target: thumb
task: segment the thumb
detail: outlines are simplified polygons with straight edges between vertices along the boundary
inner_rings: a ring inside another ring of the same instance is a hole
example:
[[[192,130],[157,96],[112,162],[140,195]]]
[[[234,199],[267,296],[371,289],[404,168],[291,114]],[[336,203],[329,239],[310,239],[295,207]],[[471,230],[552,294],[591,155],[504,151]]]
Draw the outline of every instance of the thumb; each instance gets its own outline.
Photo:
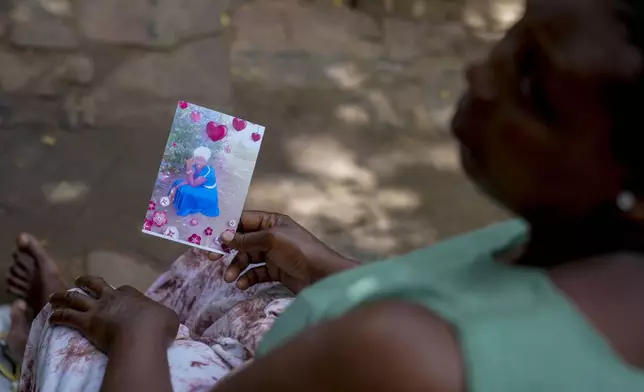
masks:
[[[245,252],[260,251],[266,251],[270,250],[271,244],[270,237],[272,236],[266,231],[261,231],[243,234],[239,233],[233,233],[226,231],[221,236],[222,242],[229,247],[236,250]]]

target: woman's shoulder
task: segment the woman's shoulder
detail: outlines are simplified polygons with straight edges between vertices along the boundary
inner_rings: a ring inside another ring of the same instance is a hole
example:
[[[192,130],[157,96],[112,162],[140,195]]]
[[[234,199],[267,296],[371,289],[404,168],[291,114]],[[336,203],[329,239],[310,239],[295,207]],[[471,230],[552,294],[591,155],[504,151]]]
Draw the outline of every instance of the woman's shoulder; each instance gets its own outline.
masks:
[[[364,264],[357,268],[330,277],[304,291],[304,295],[314,301],[318,298],[325,298],[319,293],[341,293],[340,288],[345,288],[345,295],[358,302],[365,295],[376,295],[380,291],[388,291],[409,288],[411,284],[422,286],[435,283],[434,281],[465,274],[472,269],[479,271],[494,264],[489,262],[493,255],[526,240],[527,227],[520,220],[511,220],[451,238],[413,252],[376,262]]]

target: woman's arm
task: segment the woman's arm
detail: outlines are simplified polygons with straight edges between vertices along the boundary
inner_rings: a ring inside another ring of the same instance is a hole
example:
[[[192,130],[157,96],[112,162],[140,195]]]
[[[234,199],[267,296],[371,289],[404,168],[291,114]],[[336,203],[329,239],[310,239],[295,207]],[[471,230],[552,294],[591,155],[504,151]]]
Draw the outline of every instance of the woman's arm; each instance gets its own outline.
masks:
[[[421,391],[466,392],[461,352],[451,326],[422,307],[412,304],[392,301],[376,303],[353,311],[339,319],[326,322],[305,331],[290,342],[261,358],[256,359],[247,367],[222,380],[213,388],[212,392],[243,392],[266,391],[295,392],[303,391],[312,392],[360,391],[387,392],[410,392]]]
[[[193,187],[197,187],[200,186],[206,182],[206,178],[204,177],[199,177],[195,178],[191,175],[189,175],[188,177],[187,175],[188,185],[189,185]]]
[[[75,285],[83,290],[86,294],[76,291],[52,294],[49,301],[54,309],[48,321],[53,325],[62,325],[79,330],[89,341],[108,356],[108,362],[101,389],[104,392],[121,391],[132,392],[151,391],[172,392],[167,350],[175,339],[179,326],[179,320],[174,311],[152,300],[134,288],[125,286],[115,289],[101,278],[90,276],[83,276],[76,279]]]
[[[110,349],[107,366],[100,392],[130,392],[152,391],[167,392],[172,392],[172,388],[167,353],[167,344],[166,337],[158,333],[155,328],[146,328],[139,331],[132,331],[116,338]]]
[[[205,177],[201,176],[195,178],[196,173],[195,172],[196,168],[194,165],[194,159],[189,159],[186,163],[186,175],[185,179],[182,183],[177,186],[177,188],[184,185],[189,185],[193,187],[198,187],[205,183],[207,180]]]

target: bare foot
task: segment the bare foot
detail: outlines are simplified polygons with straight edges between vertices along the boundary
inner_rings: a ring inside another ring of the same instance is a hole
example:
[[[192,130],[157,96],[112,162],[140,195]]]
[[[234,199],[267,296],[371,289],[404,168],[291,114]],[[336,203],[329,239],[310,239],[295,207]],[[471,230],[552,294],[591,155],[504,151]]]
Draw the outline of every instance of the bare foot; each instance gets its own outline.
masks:
[[[8,291],[22,299],[24,299],[36,314],[44,307],[48,300],[49,296],[55,292],[66,291],[66,287],[61,277],[58,267],[55,262],[44,250],[37,240],[32,236],[28,234],[21,234],[17,241],[17,250],[13,253],[14,262],[10,269],[7,279]]]
[[[18,364],[22,362],[27,341],[30,329],[30,323],[28,320],[28,304],[23,300],[19,299],[12,303],[10,316],[11,322],[11,326],[6,338],[9,354],[14,362]]]

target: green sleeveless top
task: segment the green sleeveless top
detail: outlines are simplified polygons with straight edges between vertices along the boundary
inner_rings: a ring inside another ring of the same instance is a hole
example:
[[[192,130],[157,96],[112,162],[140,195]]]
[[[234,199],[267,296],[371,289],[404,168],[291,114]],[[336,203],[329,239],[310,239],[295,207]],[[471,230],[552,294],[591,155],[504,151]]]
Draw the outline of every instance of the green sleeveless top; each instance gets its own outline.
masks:
[[[425,306],[455,326],[463,353],[468,390],[472,392],[564,391],[613,392],[644,390],[644,373],[621,360],[607,343],[576,308],[550,281],[545,273],[538,269],[515,267],[495,262],[493,255],[527,240],[527,228],[521,221],[509,221],[445,241],[405,256],[363,266],[328,278],[304,290],[293,303],[277,320],[260,345],[258,355],[263,354],[286,341],[308,326],[330,318],[336,318],[365,303],[385,299],[402,299]]]

